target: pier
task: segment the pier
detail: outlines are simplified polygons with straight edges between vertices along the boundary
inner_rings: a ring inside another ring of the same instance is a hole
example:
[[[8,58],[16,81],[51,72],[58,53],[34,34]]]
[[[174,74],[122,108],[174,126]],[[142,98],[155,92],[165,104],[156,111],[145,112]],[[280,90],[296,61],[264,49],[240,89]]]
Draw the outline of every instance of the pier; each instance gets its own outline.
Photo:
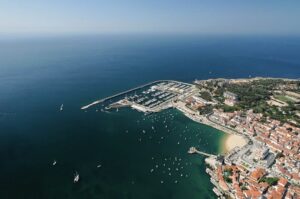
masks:
[[[197,150],[195,147],[190,147],[190,149],[188,151],[189,154],[198,154],[203,155],[209,157],[216,157],[216,155],[211,154]]]
[[[165,82],[169,82],[184,83],[182,82],[181,82],[173,80],[155,80],[157,81],[153,81],[139,86],[122,92],[115,94],[111,96],[106,97],[93,102],[85,106],[81,107],[82,111],[83,110],[90,108],[90,107],[101,103],[114,98],[125,94],[142,88],[148,86],[149,86],[156,83]],[[190,85],[192,84],[185,83],[183,84]]]

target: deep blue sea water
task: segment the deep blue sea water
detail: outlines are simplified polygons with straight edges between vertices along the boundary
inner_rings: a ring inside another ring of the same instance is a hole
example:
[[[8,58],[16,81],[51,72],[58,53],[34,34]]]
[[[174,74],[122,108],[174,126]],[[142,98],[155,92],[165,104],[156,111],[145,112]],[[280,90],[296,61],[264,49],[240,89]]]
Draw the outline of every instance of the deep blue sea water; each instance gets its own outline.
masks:
[[[220,152],[220,143],[224,136],[222,132],[191,121],[175,110],[170,110],[146,117],[142,114],[129,109],[123,109],[118,112],[108,114],[91,110],[87,112],[80,111],[80,107],[96,99],[157,79],[170,79],[191,82],[195,79],[202,79],[223,77],[230,78],[265,76],[295,78],[300,78],[300,37],[253,37],[159,36],[142,35],[115,36],[83,36],[42,38],[0,39],[0,198],[121,198],[135,199],[162,198],[215,198],[209,179],[205,172],[204,158],[195,156],[188,156],[186,152],[189,146],[194,145],[207,152],[216,153]],[[81,179],[78,184],[73,184],[73,175],[74,171],[79,171]],[[59,108],[63,102],[65,111],[60,112]],[[57,162],[56,167],[50,166],[55,158]],[[154,173],[149,172],[154,167]],[[97,168],[98,163],[103,166]]]

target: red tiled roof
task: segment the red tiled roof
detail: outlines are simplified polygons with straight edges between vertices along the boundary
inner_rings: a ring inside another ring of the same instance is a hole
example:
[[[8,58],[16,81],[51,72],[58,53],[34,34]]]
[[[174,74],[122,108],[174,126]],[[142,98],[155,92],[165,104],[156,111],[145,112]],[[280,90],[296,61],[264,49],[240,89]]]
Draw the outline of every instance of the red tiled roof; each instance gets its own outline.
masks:
[[[255,180],[258,180],[263,177],[266,173],[265,169],[261,168],[257,168],[257,169],[253,171],[250,175],[250,179],[251,178]]]
[[[287,185],[288,181],[286,178],[281,177],[278,182],[278,186],[279,185],[283,187],[285,187]]]

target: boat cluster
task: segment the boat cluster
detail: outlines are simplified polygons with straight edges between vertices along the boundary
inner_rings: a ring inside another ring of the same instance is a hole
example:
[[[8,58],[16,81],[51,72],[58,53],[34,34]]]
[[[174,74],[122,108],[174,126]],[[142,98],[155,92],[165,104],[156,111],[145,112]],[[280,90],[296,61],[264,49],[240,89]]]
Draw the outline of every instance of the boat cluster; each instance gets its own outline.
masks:
[[[137,142],[142,143],[146,143],[150,142],[155,143],[164,147],[163,143],[173,144],[175,148],[181,147],[182,151],[175,156],[165,155],[163,153],[159,154],[154,154],[150,157],[152,162],[149,165],[149,174],[154,175],[159,175],[160,181],[161,184],[171,181],[176,184],[180,182],[184,179],[190,177],[190,169],[188,169],[192,164],[190,157],[186,152],[191,145],[200,148],[207,146],[208,144],[207,140],[202,140],[201,135],[204,131],[197,125],[193,126],[189,126],[189,124],[184,124],[181,119],[182,114],[178,111],[172,110],[167,110],[158,114],[142,115],[136,122],[136,128],[140,129],[140,133],[137,134]],[[79,173],[75,172],[74,175],[74,183],[79,182]],[[125,130],[126,134],[131,132],[129,130]],[[97,168],[102,167],[99,164]]]
[[[175,156],[169,156],[163,155],[163,151],[161,154],[154,154],[151,158],[151,164],[149,169],[149,173],[153,175],[158,175],[162,178],[160,183],[166,183],[168,177],[173,180],[176,184],[180,182],[185,178],[190,177],[189,168],[192,164],[190,157],[186,152],[188,148],[185,148],[191,145],[201,148],[204,146],[208,146],[208,141],[202,140],[201,138],[201,134],[204,133],[199,127],[191,128],[187,125],[180,125],[180,121],[177,120],[181,117],[177,117],[175,116],[181,113],[171,110],[165,110],[167,111],[158,114],[144,115],[143,114],[142,119],[136,121],[137,125],[142,127],[138,138],[138,142],[142,142],[146,143],[150,141],[162,145],[164,142],[172,145],[173,142],[175,148],[182,147],[182,152]],[[146,124],[150,121],[151,127],[145,128]],[[128,129],[124,132],[128,133]]]

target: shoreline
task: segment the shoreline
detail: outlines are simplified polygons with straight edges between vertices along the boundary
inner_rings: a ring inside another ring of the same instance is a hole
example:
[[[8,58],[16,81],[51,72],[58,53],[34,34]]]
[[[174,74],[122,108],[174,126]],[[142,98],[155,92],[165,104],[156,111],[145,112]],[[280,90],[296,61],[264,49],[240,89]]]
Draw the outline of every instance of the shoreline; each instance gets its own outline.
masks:
[[[183,107],[178,107],[177,105],[176,109],[185,115],[185,116],[194,121],[201,124],[206,125],[217,130],[218,130],[224,134],[222,139],[220,141],[220,146],[218,150],[218,154],[225,154],[229,152],[233,149],[237,147],[242,147],[246,145],[247,145],[248,141],[244,136],[227,127],[221,125],[214,122],[210,120],[206,117],[199,115],[195,116],[188,112],[188,110]]]
[[[250,133],[245,130],[248,126],[242,126],[246,124],[253,128],[251,121],[260,121],[261,116],[258,114],[254,114],[247,109],[246,110],[250,115],[250,119],[245,119],[245,112],[241,112],[235,111],[231,113],[226,113],[226,111],[219,111],[217,106],[213,106],[218,104],[232,106],[238,102],[238,96],[234,93],[227,92],[224,96],[225,100],[216,100],[210,90],[217,88],[213,86],[207,88],[207,80],[195,80],[195,85],[188,88],[182,89],[182,82],[177,85],[173,83],[161,86],[161,84],[152,88],[151,92],[156,92],[150,96],[142,97],[136,104],[145,109],[139,109],[144,113],[159,112],[167,108],[172,108],[176,109],[188,118],[195,122],[208,126],[216,130],[221,134],[220,138],[217,142],[217,150],[216,154],[209,154],[203,151],[199,151],[194,147],[190,147],[189,154],[195,153],[206,156],[205,162],[212,166],[213,170],[206,168],[206,172],[211,176],[211,182],[215,185],[214,192],[219,196],[226,194],[235,194],[234,192],[230,192],[230,182],[226,183],[222,173],[223,165],[231,165],[236,162],[241,163],[244,168],[253,169],[249,165],[268,167],[272,162],[253,163],[256,159],[256,153],[264,153],[269,150],[265,149],[260,146],[252,145],[252,130]],[[248,83],[252,81],[267,79],[280,79],[284,81],[297,81],[297,80],[278,78],[265,78],[255,77],[257,78],[243,79],[227,79],[226,83],[239,84],[244,83]],[[163,107],[159,106],[157,109],[149,109],[148,104],[154,101],[157,106],[157,104],[168,103],[168,107]],[[250,156],[252,152],[246,154],[245,159],[238,159],[241,154],[248,153],[249,148],[254,148],[254,156],[248,160],[247,157]],[[201,90],[203,92],[207,92],[211,97],[210,99],[202,98]],[[208,105],[212,106],[202,112],[198,111],[200,108]],[[288,86],[292,83],[293,88],[299,83],[290,82]],[[270,153],[271,160],[274,161],[274,153]],[[171,95],[171,101],[170,98],[162,99],[160,98]],[[225,83],[223,82],[210,82],[214,85],[217,83]],[[275,82],[265,82],[268,83],[272,83],[272,87]],[[237,189],[241,192],[239,184]],[[263,88],[267,91],[269,87]],[[220,187],[217,182],[220,180]],[[155,98],[159,94],[159,99]],[[148,94],[148,91],[142,94]],[[139,110],[133,106],[130,107]],[[239,161],[246,161],[247,163],[241,162]],[[269,129],[268,125],[265,129]],[[134,101],[135,98],[130,98]],[[225,170],[228,167],[224,166]],[[284,84],[280,86],[287,86]],[[245,121],[245,123],[240,122]]]

